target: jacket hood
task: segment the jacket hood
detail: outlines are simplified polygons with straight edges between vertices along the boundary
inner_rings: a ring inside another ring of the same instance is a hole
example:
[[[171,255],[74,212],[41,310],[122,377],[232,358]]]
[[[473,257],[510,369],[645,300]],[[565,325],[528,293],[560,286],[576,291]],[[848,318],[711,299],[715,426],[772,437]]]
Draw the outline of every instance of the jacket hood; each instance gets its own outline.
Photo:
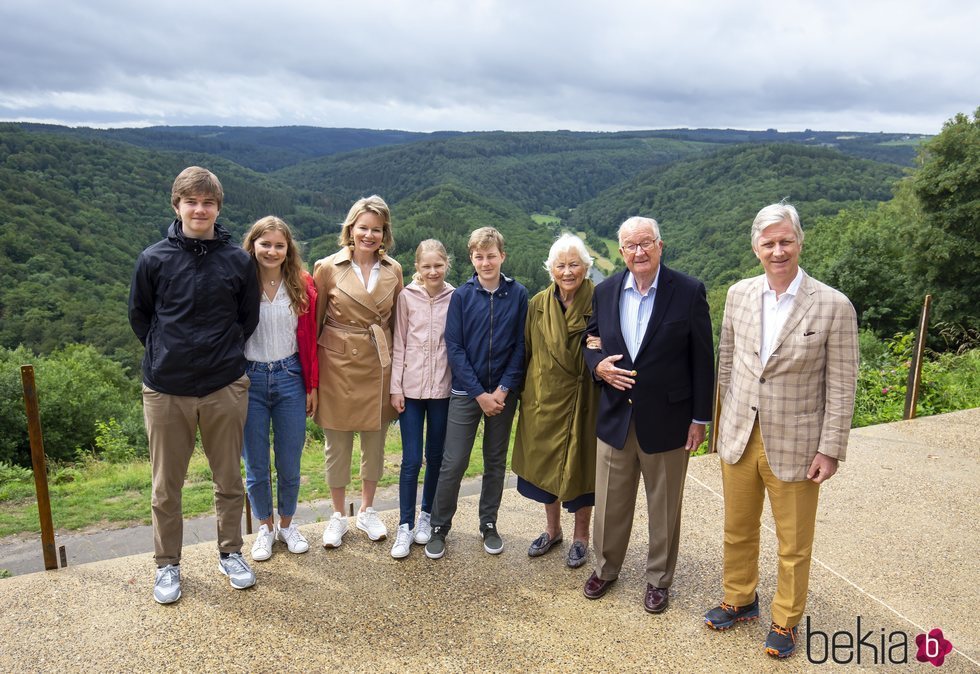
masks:
[[[440,291],[434,298],[430,298],[425,288],[414,280],[404,287],[402,292],[406,292],[425,300],[431,299],[438,300],[452,293],[456,289],[452,285],[445,281],[443,287]]]
[[[216,222],[214,226],[215,238],[206,240],[190,238],[184,234],[180,218],[175,218],[169,227],[167,237],[174,245],[190,252],[202,255],[214,249],[227,244],[231,238],[230,232],[220,224]]]

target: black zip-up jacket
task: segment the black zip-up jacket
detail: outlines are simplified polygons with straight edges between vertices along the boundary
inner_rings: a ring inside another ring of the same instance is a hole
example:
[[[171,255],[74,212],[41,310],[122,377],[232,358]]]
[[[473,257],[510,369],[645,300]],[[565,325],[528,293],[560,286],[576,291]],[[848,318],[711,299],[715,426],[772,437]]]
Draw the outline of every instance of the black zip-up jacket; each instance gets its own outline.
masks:
[[[243,353],[245,342],[258,325],[260,292],[255,267],[249,254],[231,242],[229,231],[215,223],[215,239],[204,240],[185,237],[179,218],[169,226],[167,238],[145,249],[138,257],[132,280],[129,299],[129,319],[133,330],[145,347],[142,369],[144,383],[153,390],[172,395],[202,397],[232,383],[244,374],[247,363]]]

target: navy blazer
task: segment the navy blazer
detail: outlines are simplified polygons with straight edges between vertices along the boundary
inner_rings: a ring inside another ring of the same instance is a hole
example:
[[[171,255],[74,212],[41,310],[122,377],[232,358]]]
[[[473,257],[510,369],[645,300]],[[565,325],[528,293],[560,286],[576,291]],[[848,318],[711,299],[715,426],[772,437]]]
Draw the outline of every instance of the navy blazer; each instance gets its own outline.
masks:
[[[601,386],[597,423],[597,437],[605,443],[620,449],[624,447],[630,421],[634,421],[638,442],[645,453],[665,452],[686,445],[690,425],[693,419],[711,421],[714,378],[712,330],[705,288],[699,280],[661,265],[653,312],[634,363],[626,347],[620,324],[620,302],[627,272],[617,273],[598,285],[593,296],[593,311],[585,335],[599,335],[602,350],[583,348],[586,363]],[[621,353],[624,357],[615,363],[617,367],[638,372],[632,389],[620,391],[608,385],[595,375],[595,368],[605,357]]]

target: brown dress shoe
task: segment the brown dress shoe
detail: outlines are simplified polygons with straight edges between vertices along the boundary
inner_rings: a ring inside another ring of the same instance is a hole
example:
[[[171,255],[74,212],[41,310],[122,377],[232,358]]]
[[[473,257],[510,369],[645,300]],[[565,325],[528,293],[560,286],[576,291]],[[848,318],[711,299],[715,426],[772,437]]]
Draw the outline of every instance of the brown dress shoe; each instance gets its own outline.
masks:
[[[599,599],[606,593],[615,580],[604,580],[599,578],[594,571],[584,586],[584,595],[590,599]]]
[[[644,607],[647,612],[654,614],[658,614],[664,612],[668,606],[669,602],[669,590],[666,588],[658,588],[648,583],[644,601]]]

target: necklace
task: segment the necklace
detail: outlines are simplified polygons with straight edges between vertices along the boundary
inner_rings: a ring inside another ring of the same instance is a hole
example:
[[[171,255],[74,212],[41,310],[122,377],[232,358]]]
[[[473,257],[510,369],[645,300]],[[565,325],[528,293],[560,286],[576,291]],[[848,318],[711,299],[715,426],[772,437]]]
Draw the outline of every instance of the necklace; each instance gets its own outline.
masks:
[[[270,284],[271,286],[275,286],[277,283],[277,281],[275,280],[270,280]]]

